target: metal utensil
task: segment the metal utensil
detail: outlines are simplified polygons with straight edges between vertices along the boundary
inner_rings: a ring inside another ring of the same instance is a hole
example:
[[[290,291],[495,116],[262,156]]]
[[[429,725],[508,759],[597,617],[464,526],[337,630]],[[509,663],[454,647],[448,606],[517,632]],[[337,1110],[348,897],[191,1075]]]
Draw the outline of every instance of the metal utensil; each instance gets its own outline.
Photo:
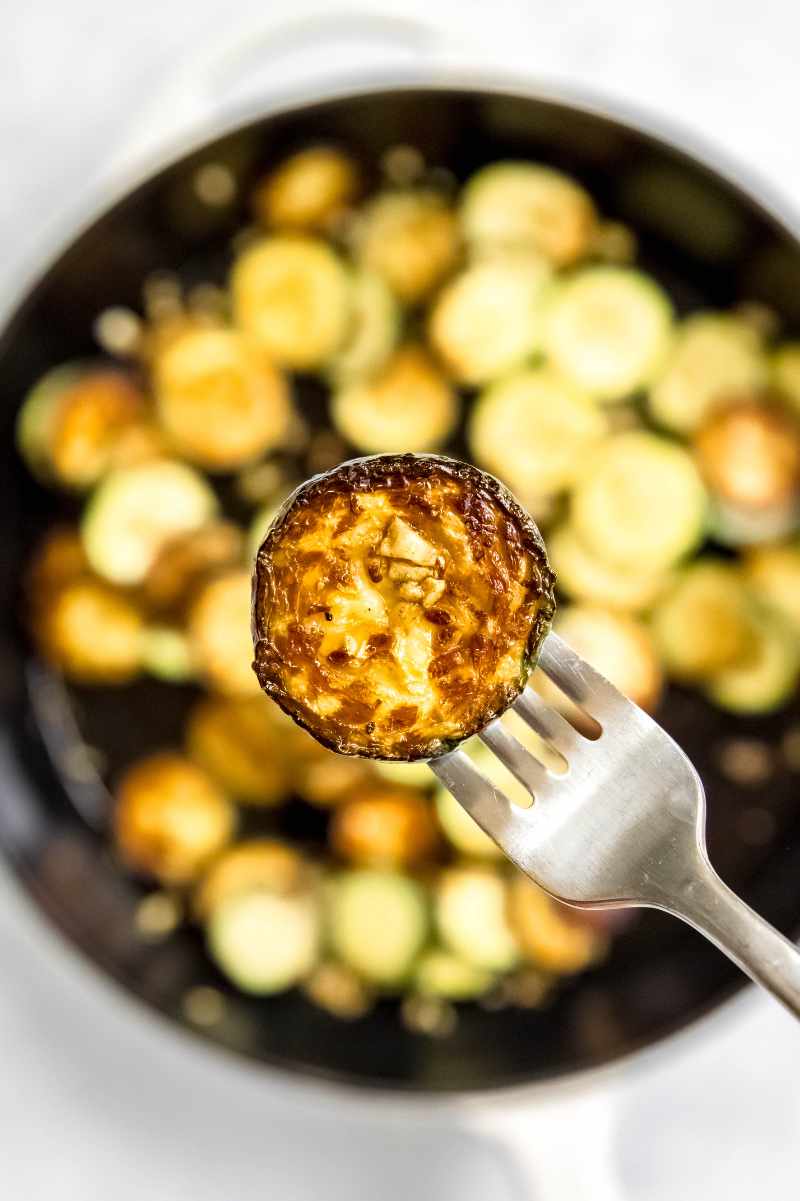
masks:
[[[538,664],[554,684],[601,728],[597,738],[584,735],[528,686],[512,709],[566,761],[566,772],[557,774],[527,750],[497,718],[479,736],[534,798],[530,809],[514,804],[480,773],[465,752],[458,749],[429,762],[432,769],[475,820],[521,870],[555,898],[577,907],[649,906],[676,915],[710,939],[745,972],[800,1018],[800,951],[737,897],[714,872],[705,849],[705,795],[701,779],[685,754],[664,730],[555,635],[547,636]]]

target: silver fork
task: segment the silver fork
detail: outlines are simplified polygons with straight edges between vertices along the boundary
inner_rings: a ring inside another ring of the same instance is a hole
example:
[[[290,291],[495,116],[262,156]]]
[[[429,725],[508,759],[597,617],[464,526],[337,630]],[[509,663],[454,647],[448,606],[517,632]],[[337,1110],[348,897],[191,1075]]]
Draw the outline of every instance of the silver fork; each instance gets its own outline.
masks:
[[[527,687],[512,709],[568,763],[565,775],[553,774],[519,742],[497,718],[479,736],[530,793],[534,803],[527,809],[514,804],[479,772],[465,752],[456,750],[430,761],[430,767],[474,819],[520,869],[553,896],[576,907],[650,906],[677,916],[709,938],[745,972],[800,1018],[800,951],[737,897],[713,871],[705,849],[705,792],[695,768],[671,737],[555,635],[547,636],[538,664],[556,685],[599,724],[602,733],[595,741],[587,738]]]

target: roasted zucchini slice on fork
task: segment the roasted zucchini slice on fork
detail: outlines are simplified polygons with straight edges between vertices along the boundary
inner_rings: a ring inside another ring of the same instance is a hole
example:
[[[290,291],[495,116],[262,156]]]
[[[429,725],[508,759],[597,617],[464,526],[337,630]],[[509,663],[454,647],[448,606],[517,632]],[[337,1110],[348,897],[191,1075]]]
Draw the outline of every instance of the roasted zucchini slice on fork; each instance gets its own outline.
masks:
[[[554,610],[553,579],[539,532],[529,517],[500,482],[469,465],[437,456],[389,455],[353,460],[307,482],[290,497],[267,534],[256,559],[253,599],[255,670],[263,689],[318,739],[339,752],[382,759],[413,760],[439,755],[480,729],[509,706],[524,686]]]

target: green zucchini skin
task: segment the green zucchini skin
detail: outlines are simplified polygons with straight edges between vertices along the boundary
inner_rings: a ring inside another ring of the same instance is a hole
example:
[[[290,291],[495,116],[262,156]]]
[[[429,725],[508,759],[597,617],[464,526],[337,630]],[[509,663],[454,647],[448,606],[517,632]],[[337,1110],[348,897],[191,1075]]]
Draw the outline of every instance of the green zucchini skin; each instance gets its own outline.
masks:
[[[543,538],[533,519],[500,480],[466,462],[432,454],[370,455],[350,460],[308,480],[289,495],[275,517],[256,555],[252,592],[251,625],[254,648],[253,667],[263,690],[297,723],[328,748],[341,754],[407,762],[441,756],[478,732],[508,709],[524,687],[537,661],[541,645],[548,632],[555,610],[555,575],[550,566]],[[334,497],[344,492],[372,490],[390,485],[396,487],[428,476],[434,469],[446,478],[462,485],[470,493],[490,499],[510,518],[519,532],[521,543],[534,564],[538,608],[527,639],[517,679],[506,688],[501,702],[486,708],[478,720],[458,732],[458,737],[421,739],[400,753],[385,754],[379,744],[368,750],[332,729],[321,729],[319,723],[308,719],[301,707],[286,694],[269,672],[267,650],[269,638],[267,603],[274,582],[273,551],[279,542],[290,514],[326,496]]]

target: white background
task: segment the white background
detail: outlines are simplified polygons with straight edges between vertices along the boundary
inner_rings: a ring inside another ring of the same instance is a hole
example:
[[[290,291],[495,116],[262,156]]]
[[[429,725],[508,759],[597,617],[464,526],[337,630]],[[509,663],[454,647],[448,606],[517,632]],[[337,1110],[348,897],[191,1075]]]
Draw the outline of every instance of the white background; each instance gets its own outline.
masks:
[[[499,1201],[523,1195],[502,1145],[459,1133],[457,1116],[444,1113],[412,1123],[374,1108],[368,1121],[353,1103],[315,1100],[187,1043],[127,1003],[55,942],[0,873],[0,1196],[15,1201],[231,1201],[331,1199],[405,1201]],[[650,111],[712,144],[800,209],[800,156],[798,146],[800,10],[793,1],[674,0],[670,3],[509,0],[403,0],[403,4],[360,3],[359,10],[427,19],[473,47],[475,61],[499,63]],[[3,23],[0,49],[0,294],[13,287],[16,271],[42,246],[131,134],[174,116],[178,101],[155,103],[216,42],[306,14],[332,15],[336,7],[285,0],[160,0],[28,0],[23,6],[0,0]],[[611,1116],[612,1195],[623,1201],[730,1201],[797,1196],[800,1161],[800,1032],[770,1001],[749,994],[685,1037],[594,1085]],[[576,1115],[574,1137],[577,1154],[582,1130]]]

